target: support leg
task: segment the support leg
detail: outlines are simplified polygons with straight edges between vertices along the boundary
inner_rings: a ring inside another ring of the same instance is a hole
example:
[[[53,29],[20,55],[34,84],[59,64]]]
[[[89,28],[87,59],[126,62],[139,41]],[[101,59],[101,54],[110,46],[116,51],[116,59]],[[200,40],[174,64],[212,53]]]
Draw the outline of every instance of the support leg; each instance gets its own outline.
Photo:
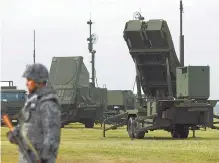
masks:
[[[193,138],[195,138],[195,129],[193,129]]]
[[[103,137],[105,137],[105,122],[103,122]]]

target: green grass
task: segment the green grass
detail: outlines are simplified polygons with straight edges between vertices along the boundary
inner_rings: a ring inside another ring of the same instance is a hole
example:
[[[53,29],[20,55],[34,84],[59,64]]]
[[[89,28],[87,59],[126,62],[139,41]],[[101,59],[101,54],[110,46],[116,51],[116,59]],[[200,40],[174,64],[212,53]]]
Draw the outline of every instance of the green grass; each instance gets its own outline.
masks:
[[[92,129],[85,129],[80,123],[67,126],[69,128],[62,129],[62,135],[60,148],[57,163],[133,163],[197,163],[219,163],[219,131],[207,129],[207,131],[196,131],[196,138],[192,138],[192,132],[190,132],[190,137],[185,140],[173,140],[168,132],[160,131],[149,132],[143,140],[130,140],[124,127],[116,130],[111,130],[106,132],[106,137],[102,138],[102,130],[99,125]],[[17,147],[14,145],[9,143],[4,134],[9,130],[3,127],[1,129],[1,155],[3,163],[16,163],[18,159]]]

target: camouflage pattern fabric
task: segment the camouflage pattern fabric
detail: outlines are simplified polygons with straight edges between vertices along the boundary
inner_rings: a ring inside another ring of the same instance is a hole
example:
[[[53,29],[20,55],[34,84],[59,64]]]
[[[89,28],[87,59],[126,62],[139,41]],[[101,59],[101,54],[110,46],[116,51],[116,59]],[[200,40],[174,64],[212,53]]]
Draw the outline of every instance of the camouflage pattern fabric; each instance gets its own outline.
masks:
[[[46,86],[33,93],[28,95],[28,98],[25,104],[25,107],[21,110],[20,115],[19,121],[21,128],[21,133],[29,139],[31,143],[38,153],[41,160],[42,159],[47,160],[47,163],[55,163],[57,156],[60,142],[61,130],[61,116],[59,100],[54,89],[50,86]],[[19,151],[19,163],[28,163],[24,155]]]
[[[22,76],[22,77],[27,78],[34,80],[34,81],[39,83],[40,82],[44,82],[48,81],[49,75],[49,73],[46,67],[43,65],[39,63],[37,63],[28,65],[27,66]]]

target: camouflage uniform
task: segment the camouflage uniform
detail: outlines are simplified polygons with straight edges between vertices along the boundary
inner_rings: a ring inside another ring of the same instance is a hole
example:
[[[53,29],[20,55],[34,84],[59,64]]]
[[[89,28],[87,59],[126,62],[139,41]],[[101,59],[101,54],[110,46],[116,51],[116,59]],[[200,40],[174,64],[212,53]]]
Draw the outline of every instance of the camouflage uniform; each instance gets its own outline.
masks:
[[[60,109],[59,100],[54,89],[50,86],[45,86],[39,89],[38,89],[33,93],[28,95],[27,100],[24,107],[21,111],[19,121],[20,128],[20,132],[29,139],[31,143],[36,150],[41,160],[46,160],[45,163],[55,163],[59,147],[60,142],[61,120],[61,116]],[[48,80],[48,71],[43,65],[39,64],[34,64],[29,67],[25,70],[23,77],[29,78],[35,80],[36,82],[40,82]],[[28,163],[24,155],[20,150],[19,163]]]

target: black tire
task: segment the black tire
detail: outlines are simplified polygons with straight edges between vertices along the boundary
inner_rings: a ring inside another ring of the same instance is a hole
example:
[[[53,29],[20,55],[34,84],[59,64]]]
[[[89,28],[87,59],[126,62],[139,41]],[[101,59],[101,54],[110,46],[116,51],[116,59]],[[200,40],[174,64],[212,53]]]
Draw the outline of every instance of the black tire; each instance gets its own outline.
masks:
[[[131,139],[134,139],[135,137],[134,133],[133,132],[132,124],[133,124],[134,117],[130,117],[128,120],[127,128],[128,130],[128,134]]]
[[[179,125],[175,126],[175,127],[171,132],[171,134],[172,138],[178,139],[176,138],[180,139],[178,138],[184,139],[188,138],[189,132],[189,127],[181,125]]]
[[[85,128],[94,128],[94,121],[92,120],[85,120],[84,125],[85,123]]]
[[[141,131],[143,132],[135,133],[135,138],[138,139],[143,139],[145,136],[145,131]]]
[[[135,117],[130,117],[128,123],[128,133],[130,138],[135,139],[133,138],[139,139],[143,139],[145,136],[145,132],[147,131],[143,131],[136,133],[135,134],[136,127],[136,123],[133,123],[133,122],[135,119]]]

